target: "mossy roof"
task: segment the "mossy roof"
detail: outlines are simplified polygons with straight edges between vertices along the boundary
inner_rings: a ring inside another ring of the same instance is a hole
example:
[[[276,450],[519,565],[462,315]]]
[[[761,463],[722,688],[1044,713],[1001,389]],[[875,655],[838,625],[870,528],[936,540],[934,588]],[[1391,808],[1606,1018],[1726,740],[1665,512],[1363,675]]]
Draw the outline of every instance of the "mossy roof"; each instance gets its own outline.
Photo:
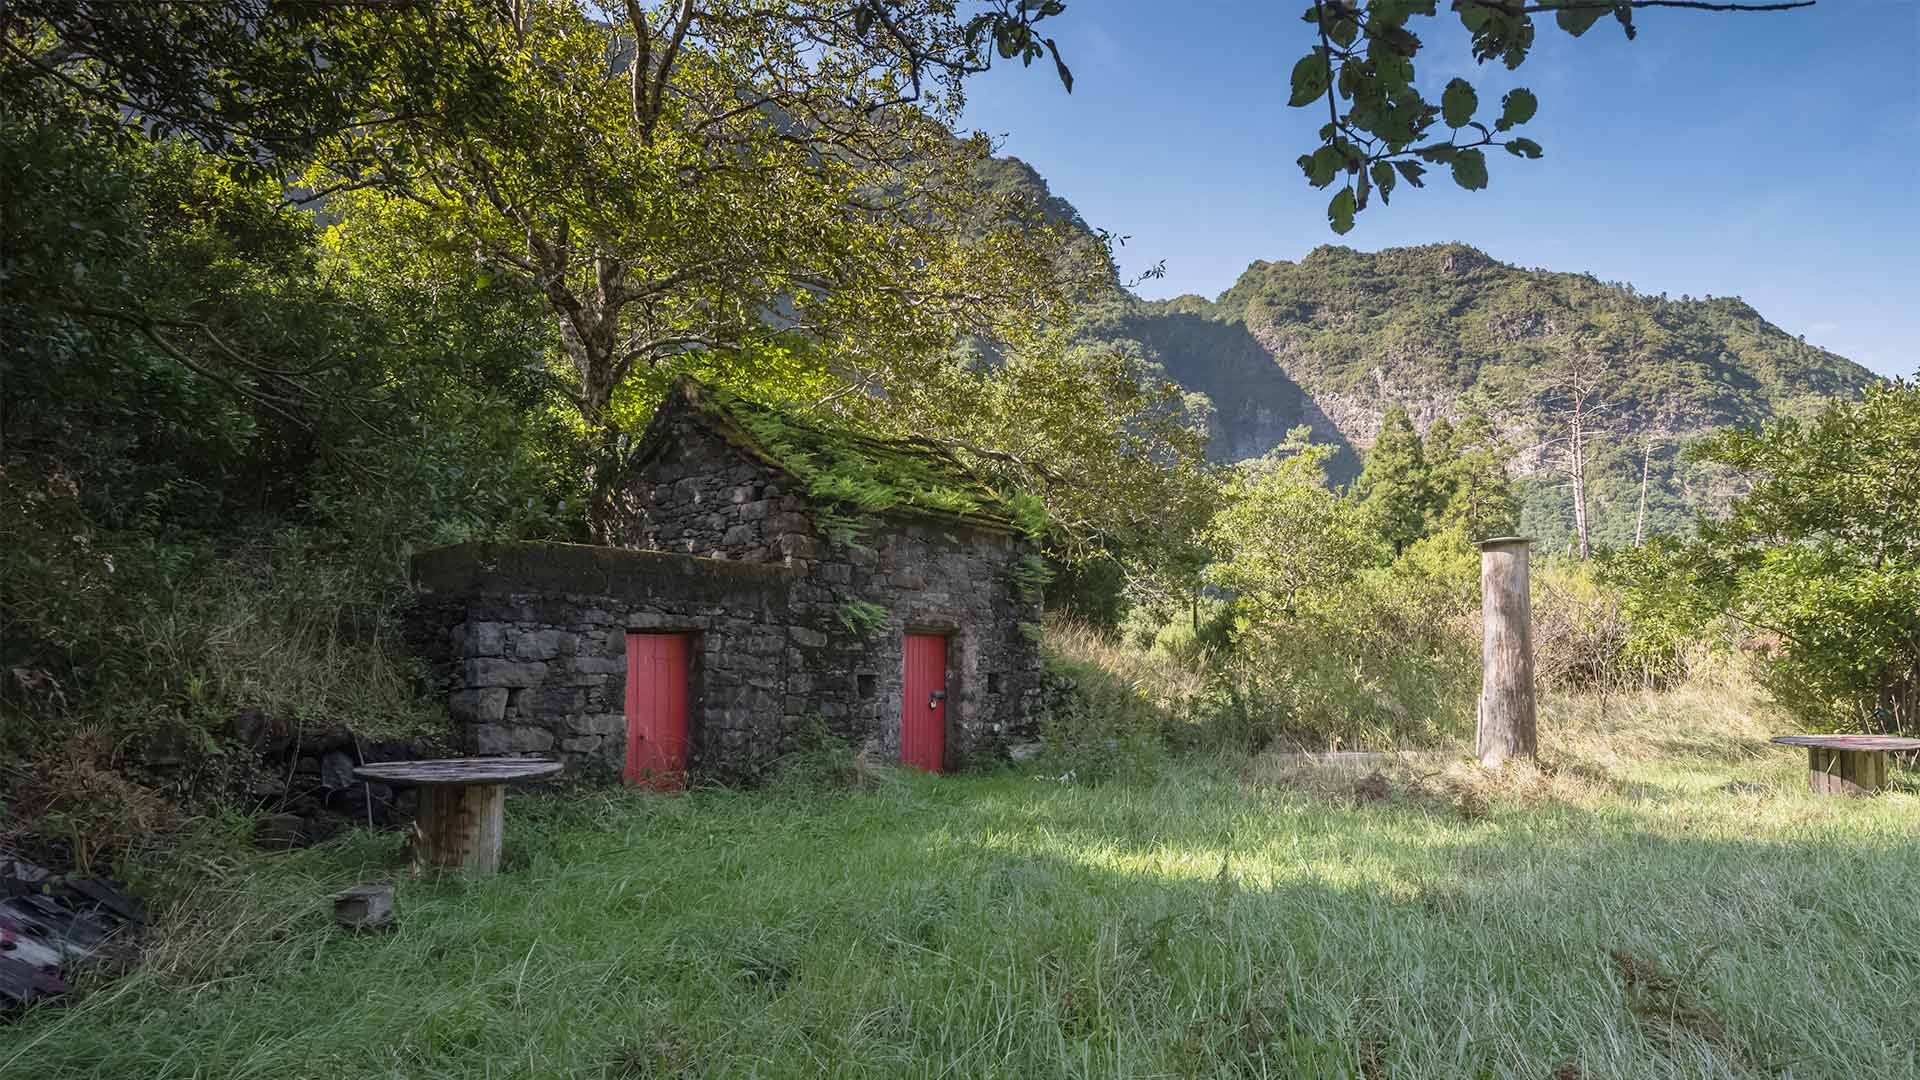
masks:
[[[746,454],[801,482],[809,496],[851,513],[934,518],[991,530],[1020,533],[1033,531],[1023,519],[1019,497],[1003,493],[973,471],[947,447],[928,439],[887,439],[843,428],[832,428],[800,420],[791,413],[683,375],[674,381],[640,444],[633,462],[643,464],[665,448],[668,426],[675,415],[687,415]]]

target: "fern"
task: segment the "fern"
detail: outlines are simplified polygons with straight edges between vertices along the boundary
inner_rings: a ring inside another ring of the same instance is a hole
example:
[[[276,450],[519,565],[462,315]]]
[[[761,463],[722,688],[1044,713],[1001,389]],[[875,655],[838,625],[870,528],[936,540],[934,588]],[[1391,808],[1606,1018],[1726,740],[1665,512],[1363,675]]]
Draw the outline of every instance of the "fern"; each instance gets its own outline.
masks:
[[[850,631],[865,636],[870,636],[887,627],[890,616],[889,609],[874,602],[856,599],[843,602],[838,606],[837,616],[842,625]]]

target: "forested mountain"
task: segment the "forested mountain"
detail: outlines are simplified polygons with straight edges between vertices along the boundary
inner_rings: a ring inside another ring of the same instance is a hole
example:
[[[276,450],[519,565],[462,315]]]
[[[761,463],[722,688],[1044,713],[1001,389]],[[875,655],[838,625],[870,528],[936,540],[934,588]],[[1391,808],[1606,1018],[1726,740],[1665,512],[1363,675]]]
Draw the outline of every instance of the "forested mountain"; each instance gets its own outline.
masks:
[[[1476,411],[1491,418],[1510,448],[1526,501],[1525,529],[1552,545],[1564,544],[1573,526],[1567,474],[1568,422],[1577,396],[1588,435],[1587,474],[1595,543],[1627,543],[1634,535],[1645,460],[1648,531],[1676,531],[1729,494],[1729,476],[1682,459],[1678,449],[1706,430],[1811,414],[1826,397],[1856,397],[1877,378],[1861,366],[1784,332],[1739,298],[1651,295],[1585,274],[1513,267],[1461,243],[1362,252],[1339,246],[1319,246],[1299,262],[1257,261],[1217,300],[1191,295],[1143,302],[1120,288],[1081,323],[1084,338],[1144,350],[1177,382],[1210,398],[1214,411],[1212,456],[1226,462],[1263,454],[1299,424],[1341,450],[1329,463],[1337,480],[1353,478],[1388,406],[1404,405],[1420,429]],[[993,181],[1031,187],[1031,197],[1070,220],[1078,215],[1026,164],[1009,160]]]

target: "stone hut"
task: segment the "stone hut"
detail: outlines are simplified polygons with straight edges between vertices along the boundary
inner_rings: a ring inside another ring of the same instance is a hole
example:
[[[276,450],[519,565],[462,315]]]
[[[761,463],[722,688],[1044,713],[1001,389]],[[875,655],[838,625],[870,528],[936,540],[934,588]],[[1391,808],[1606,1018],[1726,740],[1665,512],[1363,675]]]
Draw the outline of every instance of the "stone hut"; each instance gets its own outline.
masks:
[[[1037,630],[1044,565],[1020,522],[1021,500],[1003,496],[933,442],[876,439],[807,423],[717,389],[684,379],[675,383],[634,451],[616,495],[610,545],[467,544],[425,553],[414,562],[419,596],[409,631],[447,693],[451,712],[472,753],[556,753],[576,772],[622,773],[631,780],[678,784],[684,775],[750,783],[779,757],[831,736],[877,760],[940,770],[1003,757],[1009,740],[1029,735],[1041,688]]]

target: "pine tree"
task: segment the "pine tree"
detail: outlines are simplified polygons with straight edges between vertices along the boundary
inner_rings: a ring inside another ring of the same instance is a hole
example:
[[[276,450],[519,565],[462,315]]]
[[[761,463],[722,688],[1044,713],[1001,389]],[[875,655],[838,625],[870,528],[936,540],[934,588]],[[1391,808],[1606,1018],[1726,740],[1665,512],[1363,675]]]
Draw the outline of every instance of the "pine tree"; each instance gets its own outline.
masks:
[[[1507,455],[1488,419],[1480,413],[1468,413],[1456,427],[1443,420],[1435,424],[1426,441],[1428,467],[1434,492],[1429,524],[1430,532],[1440,532],[1459,526],[1471,540],[1511,534],[1519,527],[1519,505],[1504,463]]]
[[[1353,492],[1380,538],[1391,546],[1396,554],[1426,534],[1428,513],[1433,501],[1432,484],[1421,439],[1405,409],[1395,404],[1383,413],[1381,433],[1368,453]]]

